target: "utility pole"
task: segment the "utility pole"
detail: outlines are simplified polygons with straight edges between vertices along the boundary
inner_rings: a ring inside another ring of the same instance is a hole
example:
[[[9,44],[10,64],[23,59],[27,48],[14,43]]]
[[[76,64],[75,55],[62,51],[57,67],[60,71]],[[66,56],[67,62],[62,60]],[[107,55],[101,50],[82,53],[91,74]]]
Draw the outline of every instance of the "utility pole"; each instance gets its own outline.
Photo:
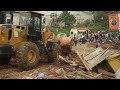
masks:
[[[79,18],[78,19],[79,15],[80,14],[75,15],[77,16],[77,26],[79,22],[79,20],[78,22]]]
[[[56,13],[56,28],[58,26],[57,15],[57,10]]]
[[[91,11],[93,12],[93,17],[94,21],[93,19],[94,23],[94,27],[95,25],[95,18],[96,20],[95,15],[95,11]]]

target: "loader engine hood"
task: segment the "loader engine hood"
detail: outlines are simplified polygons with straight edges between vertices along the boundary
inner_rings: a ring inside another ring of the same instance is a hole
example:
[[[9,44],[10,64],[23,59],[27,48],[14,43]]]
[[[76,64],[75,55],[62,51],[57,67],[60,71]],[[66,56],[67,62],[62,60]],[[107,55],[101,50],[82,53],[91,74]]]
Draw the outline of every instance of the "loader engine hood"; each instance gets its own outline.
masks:
[[[24,26],[15,25],[11,24],[0,24],[0,43],[3,44],[8,44],[8,43],[13,45],[17,43],[18,43],[18,42],[20,39],[20,37],[26,36],[27,30],[26,32],[26,27]]]

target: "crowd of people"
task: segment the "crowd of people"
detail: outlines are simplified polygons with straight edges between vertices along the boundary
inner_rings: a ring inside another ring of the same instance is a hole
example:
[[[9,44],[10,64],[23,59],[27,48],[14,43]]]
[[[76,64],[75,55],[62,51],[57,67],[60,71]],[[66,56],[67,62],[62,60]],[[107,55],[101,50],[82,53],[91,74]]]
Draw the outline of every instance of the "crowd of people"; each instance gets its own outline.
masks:
[[[109,33],[100,31],[95,31],[97,32],[89,32],[82,37],[82,39],[77,39],[77,35],[75,33],[73,40],[74,38],[74,46],[77,46],[78,42],[81,46],[81,44],[85,44],[86,42],[90,43],[95,42],[96,44],[96,48],[101,46],[103,42],[109,39],[111,39],[115,38],[114,34],[113,33]]]

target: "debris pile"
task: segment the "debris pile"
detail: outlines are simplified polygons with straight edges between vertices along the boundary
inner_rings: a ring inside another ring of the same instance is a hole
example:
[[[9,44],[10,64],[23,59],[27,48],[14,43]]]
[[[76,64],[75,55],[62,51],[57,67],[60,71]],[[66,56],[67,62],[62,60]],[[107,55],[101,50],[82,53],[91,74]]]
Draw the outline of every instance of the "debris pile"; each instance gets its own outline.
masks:
[[[41,69],[40,70],[41,66],[37,69],[31,70],[28,72],[26,71],[22,72],[22,76],[18,77],[21,79],[120,79],[120,68],[119,70],[120,64],[119,60],[120,56],[120,53],[114,53],[111,51],[113,50],[108,48],[104,50],[105,49],[99,48],[97,48],[93,50],[89,50],[91,51],[87,53],[84,52],[88,50],[86,50],[85,49],[83,53],[79,53],[77,50],[73,50],[70,54],[66,56],[67,55],[59,55],[59,62],[56,62],[51,64],[47,64],[44,66],[45,67]],[[112,68],[109,69],[104,68],[105,65],[108,68],[108,66]],[[114,70],[112,71],[110,71],[110,69]],[[47,68],[46,66],[47,65]]]
[[[101,48],[97,48],[97,49],[93,51],[88,54],[84,55],[80,55],[78,51],[73,51],[67,56],[61,56],[59,55],[60,60],[59,58],[60,63],[59,61],[59,66],[55,67],[50,67],[47,72],[36,72],[36,74],[34,74],[34,77],[28,77],[25,79],[115,79],[115,78],[119,79],[120,77],[120,70],[119,70],[115,73],[108,71],[106,70],[108,69],[101,69],[101,67],[103,67],[98,65],[102,63],[100,62],[107,61],[106,59],[112,57],[111,53],[112,54],[113,54],[111,50],[112,49],[106,48],[108,49],[104,50]],[[111,64],[113,71],[114,69],[114,68]],[[100,66],[97,68],[95,67]],[[106,66],[106,64],[103,65]],[[108,63],[110,62],[109,60]],[[114,54],[113,56],[115,56]],[[120,56],[119,54],[118,56]]]
[[[61,60],[69,64],[70,66],[75,67],[75,70],[72,71],[75,71],[71,73],[75,75],[67,75],[66,73],[67,77],[67,78],[72,77],[75,79],[79,79],[77,78],[82,79],[82,78],[91,79],[101,79],[99,78],[108,79],[115,79],[115,77],[114,73],[112,73],[106,70],[102,70],[101,67],[97,68],[98,69],[94,72],[93,72],[95,69],[95,67],[105,60],[110,56],[113,54],[112,49],[109,49],[109,47],[105,50],[101,49],[103,48],[98,48],[94,51],[93,51],[90,53],[86,55],[80,55],[78,51],[74,51],[70,54],[68,55],[70,56],[63,58],[65,57],[59,56]],[[114,70],[113,66],[112,69]]]
[[[77,51],[72,51],[69,55],[65,57],[59,56],[60,60],[61,60],[67,63],[72,66],[79,66],[84,67],[84,65],[81,60],[78,56],[76,52]]]

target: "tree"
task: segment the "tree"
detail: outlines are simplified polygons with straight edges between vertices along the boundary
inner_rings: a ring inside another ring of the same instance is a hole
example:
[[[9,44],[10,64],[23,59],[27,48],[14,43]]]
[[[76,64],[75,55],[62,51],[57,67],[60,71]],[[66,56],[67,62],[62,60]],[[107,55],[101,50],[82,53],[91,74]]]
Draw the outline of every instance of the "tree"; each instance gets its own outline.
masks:
[[[98,23],[100,23],[102,26],[107,28],[108,26],[108,14],[111,13],[120,13],[120,11],[92,11],[94,18],[94,25]]]
[[[51,21],[51,23],[50,23],[52,27],[57,27],[58,26],[57,23],[57,19],[56,18],[52,18]]]
[[[57,18],[57,14],[56,13],[52,13],[50,14],[51,20],[50,25],[53,27],[58,27]]]
[[[71,14],[69,14],[71,13],[67,11],[63,11],[58,18],[58,22],[61,22],[65,24],[65,27],[72,27],[76,21],[75,16]]]

